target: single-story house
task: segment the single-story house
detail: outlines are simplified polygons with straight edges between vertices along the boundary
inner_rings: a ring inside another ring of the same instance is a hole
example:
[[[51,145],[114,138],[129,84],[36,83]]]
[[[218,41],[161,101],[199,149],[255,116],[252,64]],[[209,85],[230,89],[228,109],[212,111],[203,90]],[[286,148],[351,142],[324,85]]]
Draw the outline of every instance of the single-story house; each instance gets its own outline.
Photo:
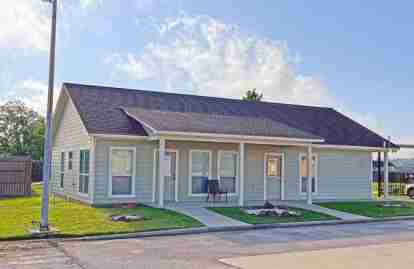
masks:
[[[73,198],[96,206],[120,203],[152,203],[162,207],[167,203],[201,202],[205,200],[209,180],[216,179],[229,193],[230,202],[245,205],[266,201],[289,200],[302,200],[310,203],[314,200],[333,200],[372,199],[372,152],[389,152],[383,146],[386,139],[331,108],[253,101],[246,101],[211,97],[64,83],[54,114],[52,189],[55,193]],[[389,142],[390,148],[397,149],[396,145]]]

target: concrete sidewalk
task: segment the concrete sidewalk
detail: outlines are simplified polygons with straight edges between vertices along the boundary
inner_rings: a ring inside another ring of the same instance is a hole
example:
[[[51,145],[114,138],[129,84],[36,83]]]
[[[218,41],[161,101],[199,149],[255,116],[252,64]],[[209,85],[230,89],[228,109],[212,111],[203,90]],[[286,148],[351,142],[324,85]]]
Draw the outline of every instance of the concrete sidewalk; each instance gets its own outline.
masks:
[[[182,214],[187,215],[196,219],[208,227],[211,228],[234,227],[249,226],[251,225],[222,215],[209,210],[203,207],[190,205],[167,205],[166,208],[177,212]]]
[[[316,212],[333,216],[339,219],[348,221],[352,221],[369,220],[373,218],[349,213],[336,210],[327,208],[314,204],[309,205],[309,204],[301,202],[293,202],[288,201],[290,202],[280,202],[277,204],[281,204],[289,207],[293,207],[302,209]]]

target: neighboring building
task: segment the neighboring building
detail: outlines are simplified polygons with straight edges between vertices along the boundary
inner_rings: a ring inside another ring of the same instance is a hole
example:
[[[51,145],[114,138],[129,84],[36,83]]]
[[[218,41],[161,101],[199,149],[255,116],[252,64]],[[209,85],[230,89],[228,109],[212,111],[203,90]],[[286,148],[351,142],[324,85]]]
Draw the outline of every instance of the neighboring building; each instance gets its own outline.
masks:
[[[389,176],[390,182],[403,182],[414,181],[414,160],[406,159],[397,159],[389,162]],[[378,161],[373,161],[373,178],[374,182],[378,182]],[[382,160],[380,163],[381,179],[384,180],[384,163]]]
[[[53,192],[96,205],[137,202],[144,203],[157,203],[160,207],[166,202],[200,202],[205,200],[208,179],[218,179],[221,186],[231,192],[231,202],[237,202],[241,205],[281,200],[325,200],[372,199],[372,152],[384,151],[383,146],[385,139],[331,108],[249,101],[199,96],[93,86],[65,83],[56,107],[54,122],[53,161]],[[312,172],[311,188],[307,187],[308,172]],[[312,158],[312,168],[308,170],[307,159]],[[393,148],[397,149],[397,145],[389,144]]]

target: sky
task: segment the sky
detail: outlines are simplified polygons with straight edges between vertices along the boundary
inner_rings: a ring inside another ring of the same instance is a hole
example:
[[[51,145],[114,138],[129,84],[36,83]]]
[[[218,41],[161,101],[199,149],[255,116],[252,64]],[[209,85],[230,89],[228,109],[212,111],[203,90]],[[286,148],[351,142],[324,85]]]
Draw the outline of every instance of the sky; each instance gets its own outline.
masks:
[[[246,90],[255,88],[264,94],[264,100],[270,101],[333,107],[384,136],[390,136],[395,143],[414,143],[413,119],[414,81],[413,70],[414,26],[414,1],[363,1],[281,0],[277,1],[261,0],[251,1],[207,0],[60,0],[58,15],[55,94],[56,99],[63,82],[72,82],[235,98],[240,98]],[[41,113],[45,112],[46,102],[51,5],[38,0],[1,0],[0,8],[0,104],[18,98]],[[394,157],[414,157],[414,151],[402,151]]]

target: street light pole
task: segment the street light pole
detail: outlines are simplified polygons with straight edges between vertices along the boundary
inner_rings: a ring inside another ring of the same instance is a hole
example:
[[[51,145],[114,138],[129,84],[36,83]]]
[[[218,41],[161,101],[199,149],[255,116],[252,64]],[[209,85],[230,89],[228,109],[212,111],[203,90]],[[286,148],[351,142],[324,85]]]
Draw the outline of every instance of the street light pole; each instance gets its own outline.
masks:
[[[52,141],[52,124],[53,102],[54,75],[55,63],[55,55],[56,33],[57,9],[57,4],[58,0],[44,0],[42,1],[52,3],[53,8],[52,12],[51,33],[50,45],[49,66],[49,71],[48,94],[47,103],[46,126],[46,131],[44,143],[44,152],[43,175],[43,191],[42,202],[41,215],[40,230],[49,230],[49,225],[48,221],[49,215],[49,182],[51,175]]]

